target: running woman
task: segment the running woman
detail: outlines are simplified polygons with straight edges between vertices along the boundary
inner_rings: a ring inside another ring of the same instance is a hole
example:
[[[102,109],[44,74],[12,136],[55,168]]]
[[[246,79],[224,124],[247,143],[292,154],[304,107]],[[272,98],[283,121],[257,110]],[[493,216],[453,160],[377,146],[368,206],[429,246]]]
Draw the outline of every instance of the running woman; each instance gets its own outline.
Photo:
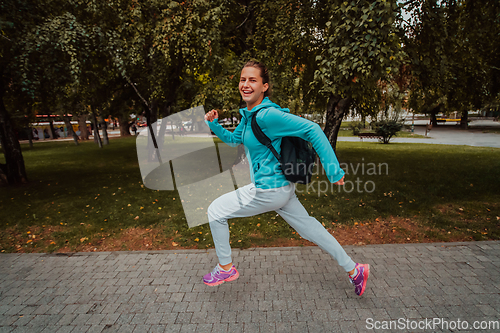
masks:
[[[341,168],[330,144],[319,125],[303,118],[290,114],[288,110],[270,101],[270,82],[268,70],[264,64],[254,61],[249,61],[244,66],[240,74],[239,91],[247,107],[239,110],[242,117],[241,122],[232,133],[223,128],[218,122],[218,113],[215,109],[205,114],[205,121],[216,135],[227,144],[233,146],[243,143],[250,168],[251,183],[232,192],[223,195],[212,202],[208,209],[208,219],[219,262],[211,273],[206,274],[203,278],[205,284],[213,286],[238,279],[239,274],[232,262],[228,219],[252,216],[274,210],[304,238],[314,243],[331,255],[348,274],[351,282],[355,287],[355,293],[360,296],[364,293],[369,272],[369,265],[356,263],[348,256],[340,244],[322,225],[317,219],[311,217],[299,201],[295,193],[295,184],[288,181],[280,170],[279,163],[270,150],[258,141],[252,131],[251,120],[258,110],[256,121],[264,133],[270,138],[275,149],[280,154],[281,138],[288,136],[299,137],[311,143],[319,156],[329,181],[337,185],[344,185],[344,172]]]

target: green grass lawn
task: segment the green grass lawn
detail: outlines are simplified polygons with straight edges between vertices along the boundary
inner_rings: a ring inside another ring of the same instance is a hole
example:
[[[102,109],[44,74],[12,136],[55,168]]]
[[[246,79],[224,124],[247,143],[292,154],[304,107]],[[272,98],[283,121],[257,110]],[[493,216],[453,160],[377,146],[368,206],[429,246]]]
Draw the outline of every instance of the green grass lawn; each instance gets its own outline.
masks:
[[[110,140],[111,144],[100,149],[92,142],[84,142],[77,146],[70,142],[35,143],[31,150],[26,144],[22,148],[30,183],[20,186],[0,189],[1,228],[0,247],[3,252],[44,252],[62,249],[77,250],[86,244],[98,244],[106,239],[120,239],[125,232],[133,228],[161,230],[162,235],[150,241],[152,248],[169,247],[173,241],[180,246],[204,248],[214,247],[208,224],[188,229],[178,193],[174,191],[154,191],[143,186],[137,160],[135,137]],[[326,191],[326,177],[320,173],[310,186],[298,186],[298,195],[307,210],[326,226],[369,222],[381,218],[411,218],[421,225],[430,227],[429,238],[445,241],[458,234],[475,240],[500,239],[500,149],[457,146],[415,144],[339,142],[337,152],[339,160],[347,171],[346,179],[348,183],[343,187],[332,186]],[[230,221],[232,247],[274,245],[286,239],[299,239],[298,235],[276,213],[267,213],[258,216]],[[120,249],[134,249],[125,240]],[[0,154],[0,163],[5,162]]]

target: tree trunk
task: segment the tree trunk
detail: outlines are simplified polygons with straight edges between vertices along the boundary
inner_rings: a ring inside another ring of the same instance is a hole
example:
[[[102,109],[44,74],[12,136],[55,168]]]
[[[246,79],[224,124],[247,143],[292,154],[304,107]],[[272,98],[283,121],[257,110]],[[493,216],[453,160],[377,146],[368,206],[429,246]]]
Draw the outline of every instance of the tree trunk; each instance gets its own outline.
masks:
[[[157,109],[158,104],[156,100],[153,100],[152,104],[151,102],[151,112],[150,109],[146,106],[144,106],[145,113],[147,125],[148,127],[150,126],[157,121],[157,117],[158,107]],[[156,135],[156,127],[153,127],[154,132]]]
[[[352,97],[342,98],[337,95],[331,95],[328,101],[327,105],[326,118],[326,122],[324,132],[335,152],[338,135],[343,117],[347,112],[352,102]]]
[[[151,124],[157,121],[158,119],[158,100],[154,99],[153,100],[151,104],[151,107],[152,113],[150,114],[150,118]]]
[[[128,120],[128,114],[127,116],[123,115],[119,115],[118,120],[120,131],[120,136],[130,136],[130,123]]]
[[[92,119],[94,130],[94,140],[96,140],[98,144],[99,148],[101,148],[103,147],[101,139],[99,133],[98,125],[97,120],[95,113],[95,109],[92,105],[91,107],[92,109],[91,111],[92,115]]]
[[[79,146],[78,139],[79,139],[75,132],[73,131],[73,127],[70,120],[69,116],[65,115],[63,115],[63,118],[65,123],[68,130],[68,135],[71,135],[73,138],[75,145]]]
[[[463,111],[462,113],[460,125],[462,129],[468,129],[468,111]]]
[[[109,145],[109,140],[107,130],[107,125],[106,121],[105,121],[103,116],[99,116],[99,123],[100,121],[103,137],[103,145]]]
[[[89,140],[89,133],[87,127],[86,119],[86,115],[80,115],[78,118],[79,127],[80,133],[80,138],[83,140]]]
[[[436,126],[438,125],[436,116],[436,112],[434,110],[431,114],[431,121],[430,121],[432,126]]]
[[[158,147],[156,137],[157,139],[157,126],[152,126],[157,120],[157,107],[158,103],[155,99],[151,104],[151,111],[145,104],[144,107],[148,130],[151,137],[153,146],[150,146],[150,142],[148,139],[148,161],[161,161],[160,157],[158,154]]]
[[[170,105],[166,103],[163,106],[161,114],[160,112],[160,117],[162,120],[161,125],[159,130],[157,144],[160,151],[162,150],[165,136],[167,123],[166,118],[170,115],[171,109]]]
[[[49,133],[50,139],[58,139],[58,135],[57,137],[56,132],[53,125],[53,121],[51,120],[49,120]],[[50,114],[49,115],[50,117]]]
[[[11,121],[4,104],[3,100],[6,90],[3,79],[3,73],[0,71],[0,143],[6,160],[6,164],[0,164],[0,185],[10,185],[24,183],[28,181],[23,157],[19,141],[16,136]]]
[[[440,111],[441,105],[442,104],[438,104],[438,105],[430,110],[430,114],[431,118],[430,121],[432,126],[437,126],[438,124],[436,114]]]

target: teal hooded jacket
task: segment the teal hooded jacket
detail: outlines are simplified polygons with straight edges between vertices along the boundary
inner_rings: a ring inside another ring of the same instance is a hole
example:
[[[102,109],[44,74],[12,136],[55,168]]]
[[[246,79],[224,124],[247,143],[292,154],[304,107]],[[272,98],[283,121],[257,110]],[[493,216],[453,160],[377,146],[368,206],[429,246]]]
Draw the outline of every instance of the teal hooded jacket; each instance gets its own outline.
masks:
[[[218,119],[214,119],[212,122],[206,121],[211,130],[224,142],[233,147],[243,143],[250,168],[251,180],[257,188],[268,189],[285,186],[290,183],[282,172],[278,161],[269,148],[260,143],[253,133],[251,126],[251,119],[258,110],[256,121],[264,133],[268,136],[277,152],[281,154],[281,138],[287,136],[298,137],[310,142],[318,155],[328,178],[330,182],[334,183],[342,179],[344,173],[328,140],[318,124],[290,113],[289,109],[282,108],[265,97],[262,102],[250,111],[246,108],[239,110],[242,118],[240,123],[233,132],[226,130],[218,123]]]

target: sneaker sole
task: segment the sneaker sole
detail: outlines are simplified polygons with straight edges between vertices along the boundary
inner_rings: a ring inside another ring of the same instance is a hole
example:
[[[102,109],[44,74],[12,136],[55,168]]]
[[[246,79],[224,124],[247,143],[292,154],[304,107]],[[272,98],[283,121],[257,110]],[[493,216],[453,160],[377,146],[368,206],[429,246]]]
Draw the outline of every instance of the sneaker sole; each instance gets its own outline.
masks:
[[[208,283],[204,281],[205,284],[209,286],[215,286],[225,283],[223,282],[228,282],[236,280],[239,276],[239,272],[237,271],[236,270],[236,274],[224,280],[221,280],[217,282],[212,283]]]
[[[369,276],[370,265],[368,264],[366,264],[363,274],[363,284],[362,289],[359,295],[360,296],[362,296],[365,290],[367,282],[367,280]]]

